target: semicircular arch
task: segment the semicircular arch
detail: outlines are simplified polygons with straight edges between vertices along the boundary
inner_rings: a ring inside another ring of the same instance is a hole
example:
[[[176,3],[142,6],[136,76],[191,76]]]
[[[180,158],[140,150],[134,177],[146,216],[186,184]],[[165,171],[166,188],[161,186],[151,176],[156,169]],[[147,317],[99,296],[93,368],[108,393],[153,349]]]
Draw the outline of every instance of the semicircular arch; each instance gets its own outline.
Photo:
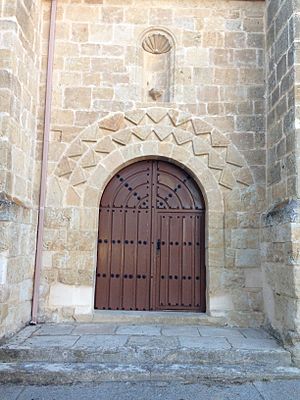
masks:
[[[211,170],[222,187],[231,190],[237,186],[251,186],[254,182],[253,176],[243,156],[239,151],[230,141],[227,136],[206,120],[178,110],[163,108],[136,109],[125,113],[114,113],[93,124],[81,132],[68,146],[54,169],[54,173],[59,179],[68,180],[70,185],[75,187],[86,183],[93,172],[107,157],[115,151],[124,147],[128,148],[129,144],[155,143],[168,149],[168,145],[175,144],[178,153],[182,153],[184,158],[187,153],[194,158],[202,160],[205,168]]]

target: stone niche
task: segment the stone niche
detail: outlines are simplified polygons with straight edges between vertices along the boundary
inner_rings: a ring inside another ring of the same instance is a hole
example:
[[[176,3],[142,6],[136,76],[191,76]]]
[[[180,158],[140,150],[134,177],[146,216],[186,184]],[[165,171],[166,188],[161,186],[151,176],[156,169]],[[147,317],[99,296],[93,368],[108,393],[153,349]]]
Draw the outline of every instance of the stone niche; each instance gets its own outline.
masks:
[[[174,67],[175,43],[171,35],[167,31],[156,29],[152,29],[144,34],[141,41],[142,53],[142,63],[143,77],[142,88],[144,101],[149,102],[171,102],[173,97],[174,77]]]

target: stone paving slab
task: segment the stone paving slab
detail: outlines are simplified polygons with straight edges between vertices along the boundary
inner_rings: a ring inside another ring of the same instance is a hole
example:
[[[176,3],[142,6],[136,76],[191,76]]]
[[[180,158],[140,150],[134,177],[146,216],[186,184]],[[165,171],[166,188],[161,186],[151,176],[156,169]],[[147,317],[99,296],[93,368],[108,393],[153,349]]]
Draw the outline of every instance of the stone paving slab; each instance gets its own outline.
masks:
[[[225,338],[234,337],[245,338],[241,332],[237,329],[229,328],[216,328],[203,326],[202,328],[201,325],[198,329],[199,333],[201,336],[218,337],[227,337]]]
[[[210,350],[210,349],[223,350],[231,349],[231,346],[226,338],[220,337],[179,337],[179,341],[181,345],[181,346],[189,348],[205,349]]]
[[[79,340],[80,336],[72,335],[45,335],[41,336],[33,336],[27,339],[24,343],[25,346],[36,347],[57,347],[57,346],[65,348],[69,348],[71,347]]]
[[[194,336],[199,337],[200,334],[199,333],[198,327],[194,326],[168,326],[162,328],[162,335],[167,336]]]
[[[80,324],[76,326],[75,326],[72,332],[72,334],[79,335],[86,334],[84,335],[103,334],[113,334],[115,333],[118,326],[117,325],[105,324]]]
[[[96,400],[160,400],[256,400],[298,400],[300,391],[300,380],[295,381],[279,382],[262,382],[251,384],[233,385],[229,385],[194,383],[185,382],[181,383],[175,382],[135,382],[123,383],[117,382],[95,385],[47,386],[31,386],[27,387],[17,386],[0,386],[0,400]]]
[[[161,328],[160,326],[146,325],[138,325],[136,326],[122,326],[117,328],[116,333],[117,334],[136,335],[153,336],[155,335],[160,336],[161,334]]]
[[[55,335],[53,336],[62,335],[70,335],[74,329],[74,325],[68,324],[44,324],[46,325],[42,325],[32,334],[35,335],[43,335],[48,336]]]
[[[124,335],[82,335],[79,339],[74,345],[73,348],[94,348],[95,350],[100,348],[105,349],[116,348],[121,347],[125,345],[128,339],[128,336]]]
[[[268,400],[295,400],[300,399],[300,376],[299,380],[293,381],[276,381],[271,383],[259,382],[255,382],[254,386],[255,386],[262,396],[263,399]]]
[[[242,328],[237,330],[243,334],[243,336],[247,338],[258,339],[274,339],[269,333],[262,329],[250,328]]]
[[[252,350],[279,350],[283,348],[273,339],[263,339],[241,338],[237,337],[231,336],[233,337],[228,337],[227,339],[232,346],[237,349]]]
[[[177,337],[169,337],[147,336],[131,336],[133,337],[129,337],[128,342],[127,341],[128,346],[140,346],[152,348],[154,347],[165,348],[178,348],[179,346],[179,341]]]

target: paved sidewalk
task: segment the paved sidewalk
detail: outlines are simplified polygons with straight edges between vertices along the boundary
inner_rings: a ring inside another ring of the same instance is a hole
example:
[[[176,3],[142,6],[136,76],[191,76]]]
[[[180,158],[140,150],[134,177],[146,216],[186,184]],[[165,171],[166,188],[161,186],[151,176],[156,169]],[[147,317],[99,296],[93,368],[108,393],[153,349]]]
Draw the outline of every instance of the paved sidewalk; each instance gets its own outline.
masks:
[[[0,386],[0,400],[7,400],[111,400],[199,400],[288,400],[298,400],[300,397],[300,380],[296,381],[257,382],[248,384],[236,385],[209,385],[201,383],[196,384],[185,382],[186,383],[168,382],[134,382],[126,383],[112,382],[96,385],[52,386],[43,387],[33,386],[26,387],[18,386]]]

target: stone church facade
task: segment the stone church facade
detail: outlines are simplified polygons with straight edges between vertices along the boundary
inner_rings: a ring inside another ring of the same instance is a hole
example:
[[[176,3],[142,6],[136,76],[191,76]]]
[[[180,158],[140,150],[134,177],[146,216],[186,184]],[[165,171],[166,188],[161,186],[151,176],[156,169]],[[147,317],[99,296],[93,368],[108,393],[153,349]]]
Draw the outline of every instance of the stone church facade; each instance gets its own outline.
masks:
[[[265,326],[297,352],[300,338],[299,196],[298,173],[298,78],[299,2],[291,0],[244,1],[230,0],[2,0],[0,7],[0,98],[1,102],[0,193],[0,336],[9,335],[32,320],[60,322],[69,320],[88,321],[93,318],[98,254],[99,206],[106,187],[122,169],[142,160],[163,160],[179,167],[194,179],[205,200],[205,223],[206,313],[215,321],[237,326]],[[47,188],[43,200],[43,185]]]

